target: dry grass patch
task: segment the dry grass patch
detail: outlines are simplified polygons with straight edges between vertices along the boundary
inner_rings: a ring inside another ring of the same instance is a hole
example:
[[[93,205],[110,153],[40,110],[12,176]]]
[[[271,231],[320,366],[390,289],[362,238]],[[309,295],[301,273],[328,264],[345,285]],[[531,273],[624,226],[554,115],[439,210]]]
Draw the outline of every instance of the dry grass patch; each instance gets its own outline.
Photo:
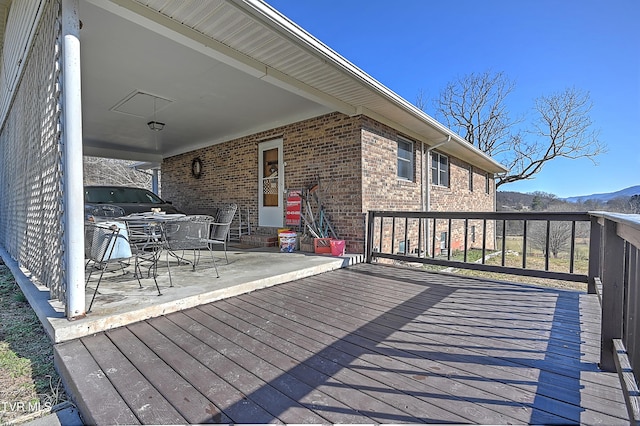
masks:
[[[23,420],[27,420],[49,412],[51,408],[67,399],[59,377],[54,367],[53,354],[53,346],[40,323],[10,272],[0,259],[0,424],[11,423],[18,423]]]
[[[488,272],[461,269],[457,269],[454,273],[462,275],[505,281],[528,284],[540,286],[583,291],[587,292],[587,283],[547,279],[517,275]],[[569,272],[569,260],[566,258],[555,259],[556,258],[549,258],[549,271]],[[527,258],[527,269],[545,270],[545,259],[540,255],[529,255]],[[522,258],[520,254],[512,252],[507,252],[505,259],[505,266],[517,268],[522,268]],[[588,260],[580,259],[574,262],[574,272],[579,273],[586,273],[588,266]],[[500,255],[488,259],[486,263],[492,265],[501,265],[502,260]]]

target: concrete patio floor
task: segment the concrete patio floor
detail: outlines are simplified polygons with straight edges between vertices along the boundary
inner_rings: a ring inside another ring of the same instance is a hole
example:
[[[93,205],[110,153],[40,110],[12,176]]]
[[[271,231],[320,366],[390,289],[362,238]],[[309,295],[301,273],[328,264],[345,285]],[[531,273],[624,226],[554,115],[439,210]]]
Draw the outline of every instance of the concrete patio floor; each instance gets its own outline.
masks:
[[[281,254],[276,248],[266,249],[243,249],[230,246],[227,251],[229,263],[226,262],[222,251],[215,252],[220,278],[216,276],[209,253],[202,253],[200,262],[195,271],[187,264],[178,265],[175,259],[171,259],[171,271],[173,286],[170,286],[169,275],[164,254],[159,264],[157,280],[162,294],[158,295],[153,278],[141,279],[142,289],[129,271],[124,275],[120,272],[105,273],[91,310],[84,318],[71,321],[65,318],[63,304],[56,300],[50,300],[48,288],[34,286],[28,278],[12,261],[5,259],[19,284],[53,342],[57,343],[74,339],[207,303],[348,266],[362,261],[362,255],[349,255],[338,257],[299,252]],[[92,277],[86,291],[86,303],[88,308],[97,279]]]

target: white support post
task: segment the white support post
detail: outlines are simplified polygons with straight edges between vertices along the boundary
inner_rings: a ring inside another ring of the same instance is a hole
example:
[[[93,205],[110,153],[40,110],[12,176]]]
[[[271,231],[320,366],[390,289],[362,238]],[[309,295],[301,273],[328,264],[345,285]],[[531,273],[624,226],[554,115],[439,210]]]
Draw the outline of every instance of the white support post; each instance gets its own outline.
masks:
[[[66,274],[66,315],[69,320],[85,317],[84,258],[84,211],[82,122],[81,81],[78,0],[62,0],[62,8],[63,66],[62,70],[63,124],[63,182],[64,204],[63,222],[64,230],[64,250]]]
[[[157,195],[159,195],[159,171],[157,168],[153,168],[152,171],[153,175],[152,176],[152,192]]]

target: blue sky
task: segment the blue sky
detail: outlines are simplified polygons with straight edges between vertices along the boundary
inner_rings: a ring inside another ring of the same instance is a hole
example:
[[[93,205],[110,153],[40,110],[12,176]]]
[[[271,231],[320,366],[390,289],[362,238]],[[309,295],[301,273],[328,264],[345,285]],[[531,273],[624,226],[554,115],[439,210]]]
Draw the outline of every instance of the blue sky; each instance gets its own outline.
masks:
[[[446,1],[416,0],[265,0],[272,6],[377,80],[414,104],[421,89],[427,97],[434,98],[449,81],[472,72],[501,71],[516,83],[516,88],[507,102],[512,115],[530,114],[534,98],[573,87],[589,93],[594,105],[591,115],[595,128],[600,130],[600,139],[608,145],[608,152],[598,157],[596,166],[588,159],[571,160],[559,159],[550,163],[532,180],[503,185],[500,190],[526,192],[543,191],[563,197],[615,191],[640,183],[640,0],[450,0]],[[435,117],[433,107],[429,105],[426,112]]]

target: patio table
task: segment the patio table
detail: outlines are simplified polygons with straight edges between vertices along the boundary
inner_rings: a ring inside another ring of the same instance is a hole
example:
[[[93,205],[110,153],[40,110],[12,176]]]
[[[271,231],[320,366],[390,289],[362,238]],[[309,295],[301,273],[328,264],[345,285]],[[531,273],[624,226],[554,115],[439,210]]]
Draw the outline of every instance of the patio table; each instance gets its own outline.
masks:
[[[167,223],[176,220],[185,216],[184,214],[165,214],[151,212],[131,214],[116,219],[125,223],[129,233],[129,241],[136,257],[136,273],[142,274],[140,268],[140,264],[144,262],[148,263],[148,276],[153,271],[154,280],[157,275],[157,268],[160,257],[161,251],[165,249],[169,255],[170,249],[167,240],[167,233],[166,231]],[[169,261],[167,255],[167,264],[170,286],[173,286]]]

